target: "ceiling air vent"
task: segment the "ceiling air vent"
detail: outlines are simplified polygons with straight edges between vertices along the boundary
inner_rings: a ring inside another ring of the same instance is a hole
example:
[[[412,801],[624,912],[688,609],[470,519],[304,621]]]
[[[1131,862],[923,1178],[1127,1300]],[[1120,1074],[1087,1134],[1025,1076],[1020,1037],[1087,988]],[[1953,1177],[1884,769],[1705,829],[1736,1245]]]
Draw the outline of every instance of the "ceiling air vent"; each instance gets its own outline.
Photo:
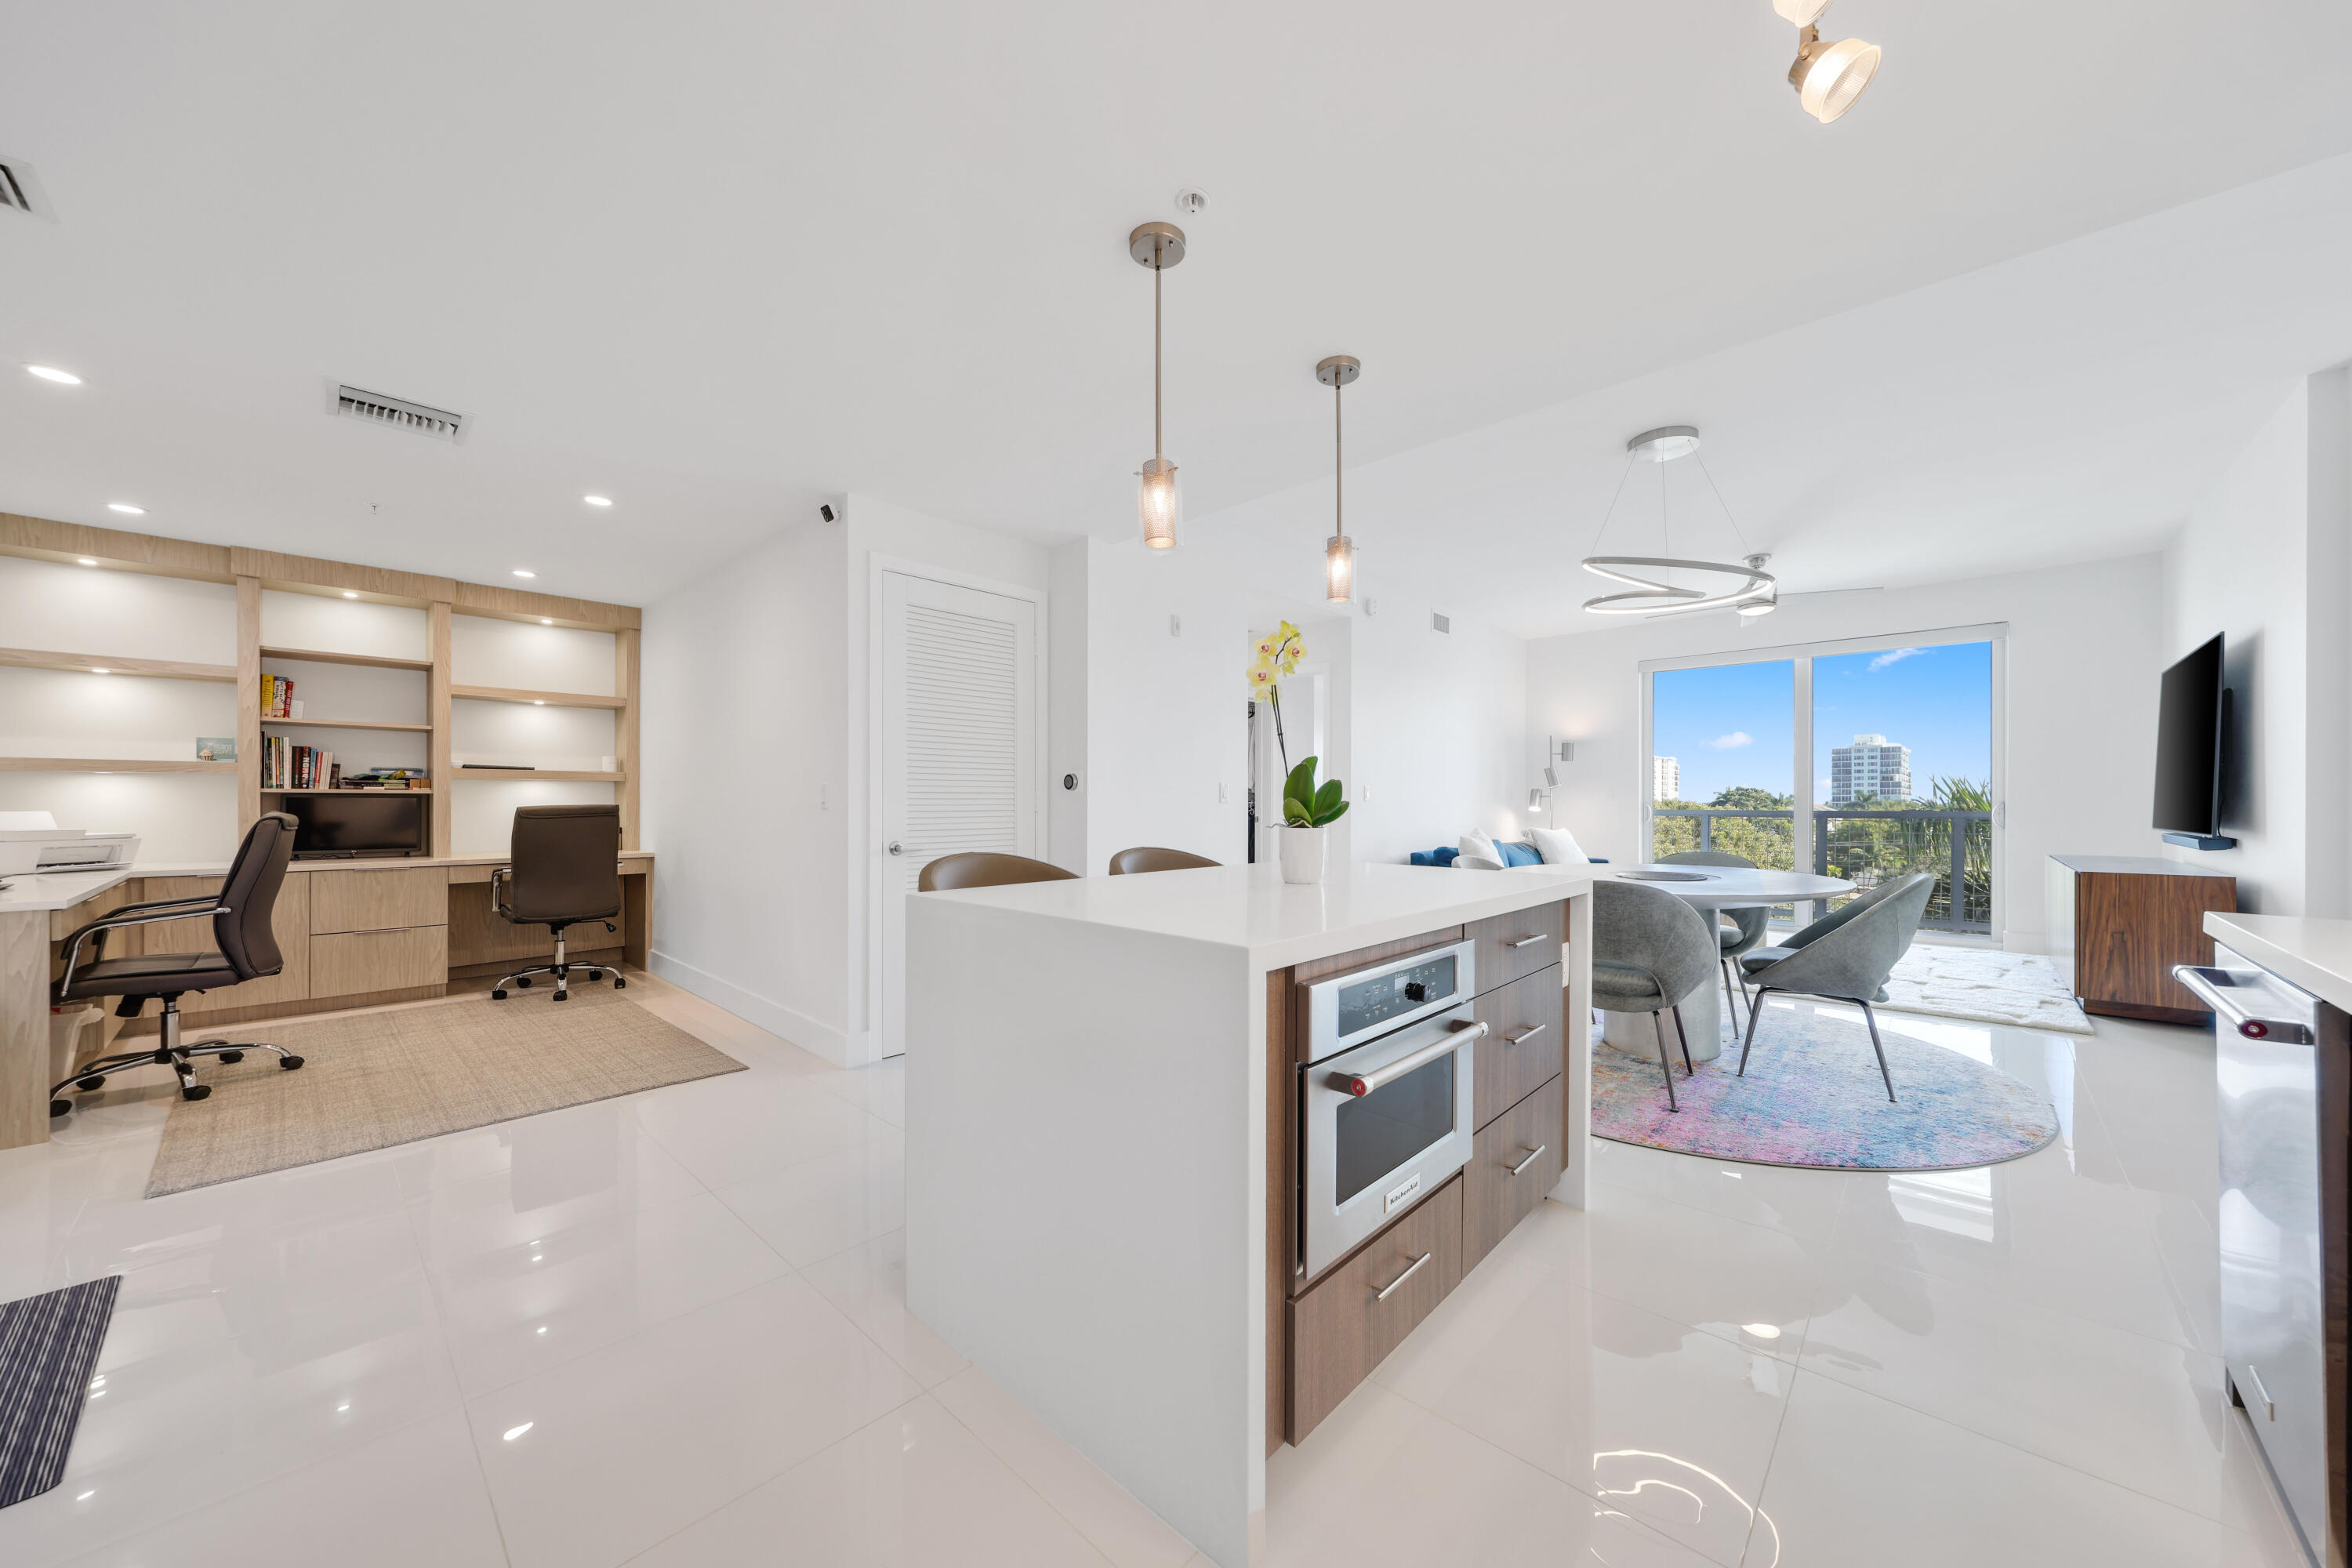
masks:
[[[463,440],[467,420],[466,416],[341,384],[337,386],[334,412],[342,416],[411,431],[437,440],[457,444]]]
[[[0,207],[43,218],[51,217],[38,182],[30,167],[20,161],[0,155]]]

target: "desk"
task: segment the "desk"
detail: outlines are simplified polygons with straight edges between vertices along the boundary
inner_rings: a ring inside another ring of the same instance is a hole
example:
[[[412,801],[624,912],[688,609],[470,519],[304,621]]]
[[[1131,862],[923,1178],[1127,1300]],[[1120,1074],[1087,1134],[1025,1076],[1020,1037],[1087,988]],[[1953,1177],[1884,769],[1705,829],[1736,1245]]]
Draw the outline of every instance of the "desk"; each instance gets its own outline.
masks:
[[[419,1000],[488,987],[499,975],[553,949],[546,927],[511,926],[490,911],[488,883],[505,856],[295,861],[281,889],[272,923],[286,963],[279,974],[219,992],[186,996],[182,1010],[192,1031],[275,1017]],[[47,1138],[49,992],[62,967],[62,938],[124,904],[214,893],[228,868],[221,863],[141,864],[126,869],[15,877],[0,892],[0,1150],[45,1142]],[[653,910],[653,855],[646,850],[621,854],[625,908],[608,943],[581,941],[571,956],[581,964],[646,966]],[[109,942],[110,955],[213,950],[208,919],[119,930]],[[96,1054],[118,1036],[153,1033],[155,1016],[119,1021],[109,1010],[101,1034],[83,1039],[83,1055]]]
[[[1593,877],[1638,881],[1676,896],[1704,914],[1712,931],[1717,910],[1771,907],[1854,891],[1854,883],[1836,879],[1775,869],[1682,865],[1639,865],[1592,868]],[[1707,983],[1680,1001],[1693,1061],[1715,1059],[1722,1050],[1722,1016],[1719,975],[1711,975]],[[1614,1048],[1654,1061],[1657,1035],[1649,1015],[1604,1012],[1602,1039]],[[1679,1041],[1668,1040],[1673,1054],[1678,1054]]]

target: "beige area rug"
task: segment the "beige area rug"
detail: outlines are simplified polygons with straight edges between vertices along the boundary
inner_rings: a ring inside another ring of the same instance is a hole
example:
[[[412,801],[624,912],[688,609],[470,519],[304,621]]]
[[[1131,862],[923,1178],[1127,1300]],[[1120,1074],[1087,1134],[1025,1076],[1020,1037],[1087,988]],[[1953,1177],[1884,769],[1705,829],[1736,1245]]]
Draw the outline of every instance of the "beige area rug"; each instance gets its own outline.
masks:
[[[583,983],[559,1005],[536,990],[497,1003],[486,997],[280,1026],[263,1021],[226,1026],[227,1037],[268,1041],[305,1058],[305,1067],[288,1072],[269,1052],[255,1052],[231,1067],[200,1058],[198,1079],[215,1089],[204,1101],[173,1100],[145,1195],[150,1198],[744,1068],[743,1065],[602,984]]]
[[[1887,980],[1888,1009],[1920,1015],[2079,1035],[2094,1034],[2094,1026],[2069,993],[2049,957],[1987,949],[1937,946],[1916,942]]]

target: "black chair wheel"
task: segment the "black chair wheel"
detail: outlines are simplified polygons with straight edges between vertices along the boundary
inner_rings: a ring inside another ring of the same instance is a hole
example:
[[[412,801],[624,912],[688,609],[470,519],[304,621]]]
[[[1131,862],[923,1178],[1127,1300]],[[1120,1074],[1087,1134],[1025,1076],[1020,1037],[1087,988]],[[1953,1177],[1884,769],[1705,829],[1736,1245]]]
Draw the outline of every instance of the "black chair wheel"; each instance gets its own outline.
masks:
[[[209,1096],[212,1091],[211,1086],[198,1084],[184,1086],[181,1090],[184,1100],[192,1101],[204,1100]]]
[[[82,1078],[77,1080],[76,1087],[79,1089],[87,1091],[95,1090],[102,1087],[106,1080],[105,1076],[100,1074]]]
[[[508,992],[502,988],[494,988],[490,994],[491,1000],[503,1000],[508,998]]]
[[[52,1100],[49,1105],[49,1116],[54,1119],[65,1116],[73,1109],[70,1102],[61,1099]]]
[[[293,1070],[300,1068],[304,1064],[304,1058],[298,1055],[289,1055],[281,1058],[278,1064],[283,1070]]]
[[[518,987],[528,988],[533,984],[533,980],[530,977],[526,976],[518,978],[515,983]]]
[[[562,1002],[568,1000],[568,992],[559,991],[552,995],[551,1000],[557,1002]]]
[[[625,988],[627,982],[623,978],[616,974],[613,983],[615,990]]]
[[[224,1064],[234,1064],[242,1060],[244,1053],[240,1051],[222,1051],[217,1054],[217,1059]]]
[[[591,982],[598,982],[604,978],[603,972],[595,969],[591,969],[586,972],[585,978]]]

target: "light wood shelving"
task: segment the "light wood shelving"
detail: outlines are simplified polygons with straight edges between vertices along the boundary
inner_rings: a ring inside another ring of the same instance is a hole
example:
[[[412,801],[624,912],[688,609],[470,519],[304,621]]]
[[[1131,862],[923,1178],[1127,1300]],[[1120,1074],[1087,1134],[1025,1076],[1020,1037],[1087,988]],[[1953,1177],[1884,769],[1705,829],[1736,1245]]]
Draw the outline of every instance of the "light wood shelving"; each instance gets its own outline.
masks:
[[[624,850],[638,848],[639,802],[635,773],[640,616],[638,609],[373,567],[190,542],[0,513],[0,553],[64,563],[89,559],[102,568],[235,585],[237,662],[221,665],[0,647],[0,668],[53,668],[226,683],[237,687],[237,761],[0,757],[0,771],[236,774],[241,821],[258,816],[263,797],[326,794],[434,795],[448,778],[609,783],[621,810]],[[450,619],[453,613],[612,634],[616,650],[614,696],[453,684]],[[461,769],[451,757],[453,699],[606,710],[614,713],[616,771]],[[264,731],[305,727],[424,734],[434,786],[413,790],[263,789],[259,780]],[[258,697],[265,659],[416,671],[426,676],[426,722],[264,717]],[[261,640],[261,598],[265,590],[406,605],[425,612],[427,657],[419,658],[267,645]],[[449,812],[429,811],[432,855],[451,854]]]
[[[233,684],[237,677],[236,666],[15,648],[0,648],[0,667],[140,676]]]
[[[435,668],[434,661],[376,655],[352,654],[264,646],[258,649],[261,658],[431,672]]]
[[[191,773],[235,773],[239,766],[235,761],[59,758],[0,756],[0,771]]]
[[[266,717],[258,721],[263,727],[300,727],[304,726],[394,731],[429,733],[434,728],[431,724],[357,720],[318,718],[286,718]]]
[[[449,695],[453,700],[495,701],[507,703],[574,707],[620,710],[629,706],[629,699],[619,696],[599,696],[570,692],[464,686],[452,686]]]

